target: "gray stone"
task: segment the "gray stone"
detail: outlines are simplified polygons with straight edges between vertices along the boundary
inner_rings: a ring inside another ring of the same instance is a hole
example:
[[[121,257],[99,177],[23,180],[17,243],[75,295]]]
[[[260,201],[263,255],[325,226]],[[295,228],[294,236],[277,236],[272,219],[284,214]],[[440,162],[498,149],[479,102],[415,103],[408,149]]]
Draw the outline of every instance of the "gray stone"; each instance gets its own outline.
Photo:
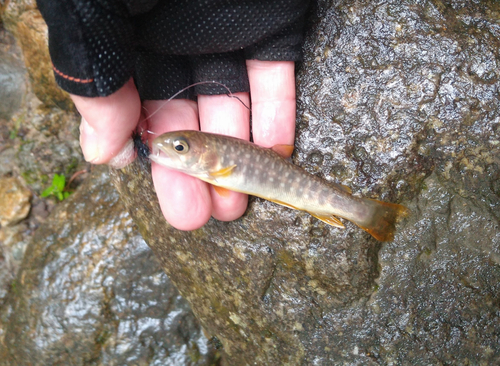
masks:
[[[225,365],[259,365],[500,364],[500,114],[498,62],[500,6],[498,2],[458,1],[409,1],[391,0],[382,2],[364,1],[320,1],[311,17],[305,48],[305,59],[298,71],[298,113],[295,163],[325,179],[351,186],[356,194],[406,204],[413,213],[401,226],[393,242],[381,244],[349,222],[345,231],[332,228],[306,214],[253,197],[243,218],[229,223],[213,220],[195,232],[179,232],[163,220],[151,182],[148,162],[140,161],[111,174],[130,216],[124,212],[104,173],[98,169],[82,190],[57,209],[53,219],[43,224],[35,240],[28,247],[21,272],[13,284],[0,314],[0,364],[53,363],[76,364],[167,364],[178,354],[177,364],[211,364],[218,357],[208,350],[197,323],[170,284],[174,284],[192,308],[213,344],[220,347]],[[132,217],[155,255],[149,251],[132,227]],[[168,276],[163,276],[157,259]]]
[[[500,276],[499,257],[500,243],[499,214],[500,210],[499,79],[499,6],[497,2],[444,1],[320,2],[305,44],[305,59],[298,73],[298,118],[295,163],[320,176],[347,185],[364,196],[405,204],[413,211],[393,242],[382,245],[351,224],[343,231],[327,226],[305,214],[253,198],[244,217],[231,223],[213,221],[191,233],[177,231],[164,222],[156,202],[147,164],[138,162],[112,176],[142,234],[161,261],[166,272],[190,304],[206,331],[220,340],[227,365],[430,364],[500,364]]]
[[[27,77],[25,68],[22,60],[20,56],[21,52],[17,49],[13,38],[10,34],[6,32],[0,26],[0,119],[10,119],[15,112],[20,108],[23,98],[26,92]]]
[[[30,210],[31,204],[30,206],[31,193],[28,189],[24,187],[20,181],[16,178],[10,177],[2,177],[0,180],[0,226],[4,227],[5,226],[13,225],[26,218]]]
[[[180,296],[139,234],[119,200],[118,195],[110,183],[106,168],[97,168],[83,186],[55,209],[50,219],[40,226],[33,240],[29,243],[20,272],[10,288],[10,295],[3,304],[0,320],[0,365],[54,364],[77,365],[91,364],[112,365],[208,365],[218,359],[203,334],[186,301]]]

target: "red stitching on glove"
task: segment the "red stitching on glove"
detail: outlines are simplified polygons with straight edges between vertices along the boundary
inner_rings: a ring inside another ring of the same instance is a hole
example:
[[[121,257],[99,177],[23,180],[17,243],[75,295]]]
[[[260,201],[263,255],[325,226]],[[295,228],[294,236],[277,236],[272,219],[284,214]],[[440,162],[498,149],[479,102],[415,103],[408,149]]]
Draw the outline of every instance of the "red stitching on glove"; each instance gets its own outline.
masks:
[[[60,76],[68,80],[73,81],[78,83],[82,83],[84,84],[94,82],[94,79],[82,79],[73,77],[65,74],[60,71],[53,65],[53,70]]]

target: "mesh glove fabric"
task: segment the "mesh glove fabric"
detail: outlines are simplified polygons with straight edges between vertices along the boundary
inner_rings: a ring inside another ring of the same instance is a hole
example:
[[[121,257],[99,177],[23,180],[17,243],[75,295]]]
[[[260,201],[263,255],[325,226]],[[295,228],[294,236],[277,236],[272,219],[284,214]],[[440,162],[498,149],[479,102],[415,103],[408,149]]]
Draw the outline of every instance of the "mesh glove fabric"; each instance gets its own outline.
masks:
[[[141,98],[152,100],[166,99],[190,84],[201,81],[217,81],[227,86],[232,92],[249,91],[248,79],[245,64],[245,59],[256,59],[266,61],[296,61],[300,59],[304,17],[308,6],[308,0],[166,0],[37,0],[38,6],[49,28],[49,48],[57,82],[65,90],[73,94],[90,97],[107,96],[118,90],[133,76]],[[190,98],[193,94],[219,94],[228,93],[225,88],[212,84],[198,86],[181,94],[177,98]]]

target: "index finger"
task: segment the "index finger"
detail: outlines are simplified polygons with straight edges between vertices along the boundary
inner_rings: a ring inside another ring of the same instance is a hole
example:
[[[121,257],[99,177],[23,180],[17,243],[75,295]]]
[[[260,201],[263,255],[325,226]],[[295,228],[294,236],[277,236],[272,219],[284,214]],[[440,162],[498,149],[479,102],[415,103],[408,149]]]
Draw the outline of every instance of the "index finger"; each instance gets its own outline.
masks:
[[[207,223],[211,215],[212,208],[210,192],[206,183],[186,174],[166,168],[153,162],[152,167],[152,175],[155,188],[162,211],[167,221],[174,227],[180,230],[192,230],[197,229]],[[163,101],[145,101],[144,105],[151,115],[149,119],[149,129],[156,134],[178,130],[198,130],[198,111],[196,103],[190,100],[174,99],[167,104]]]

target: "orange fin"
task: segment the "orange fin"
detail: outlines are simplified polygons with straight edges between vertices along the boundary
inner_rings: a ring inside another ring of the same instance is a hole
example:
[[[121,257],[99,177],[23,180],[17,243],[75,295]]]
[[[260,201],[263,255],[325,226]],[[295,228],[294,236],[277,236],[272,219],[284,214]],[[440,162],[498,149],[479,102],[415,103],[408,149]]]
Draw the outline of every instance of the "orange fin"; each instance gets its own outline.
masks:
[[[309,212],[309,214],[318,219],[332,226],[339,228],[345,228],[345,227],[341,221],[339,219],[332,215],[333,216],[323,216],[319,215]]]
[[[295,210],[302,211],[301,209],[291,205],[287,203],[276,200],[274,200],[269,198],[261,197],[264,198],[266,200],[276,203],[279,205],[294,209]]]
[[[398,204],[388,203],[376,200],[367,199],[368,202],[372,202],[375,207],[374,213],[372,219],[369,223],[365,224],[355,223],[361,228],[380,241],[391,241],[394,237],[397,222],[398,222],[403,218],[408,216],[410,212],[406,207]]]
[[[210,176],[213,178],[220,178],[227,177],[231,175],[233,170],[237,165],[233,165],[228,167],[227,167],[214,172],[210,172]]]
[[[291,157],[292,154],[294,150],[294,146],[293,145],[277,144],[278,145],[274,145],[271,149],[275,152],[281,156],[286,159]]]
[[[218,195],[225,198],[229,197],[231,191],[228,189],[218,186],[213,185],[214,190],[218,193]]]
[[[342,228],[346,228],[343,224],[339,219],[332,215],[333,216],[322,216],[314,214],[310,212],[308,212],[309,214],[318,219],[326,223],[335,227]],[[282,202],[282,201],[265,198],[270,201],[295,210],[304,211],[287,203]]]
[[[352,194],[352,190],[351,188],[347,186],[342,184],[336,184],[338,183],[334,184],[340,189],[350,194]]]
[[[297,208],[291,205],[278,200],[268,199],[270,198],[264,198],[266,199],[277,204],[293,209],[301,211]]]

